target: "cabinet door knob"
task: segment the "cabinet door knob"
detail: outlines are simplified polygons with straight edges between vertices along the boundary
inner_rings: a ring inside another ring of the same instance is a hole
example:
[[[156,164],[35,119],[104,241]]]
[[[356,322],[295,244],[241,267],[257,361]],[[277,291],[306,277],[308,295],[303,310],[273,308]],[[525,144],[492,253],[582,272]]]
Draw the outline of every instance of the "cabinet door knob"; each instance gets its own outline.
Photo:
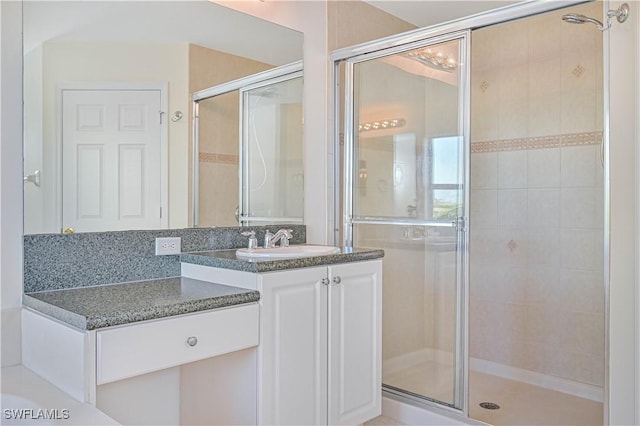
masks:
[[[324,278],[321,280],[322,284],[327,285],[331,282],[330,281],[328,278]]]
[[[341,282],[341,277],[339,276],[337,276],[333,278],[333,282],[336,284],[340,284]]]
[[[187,344],[192,347],[195,346],[198,342],[198,341],[197,337],[193,336],[187,339]]]

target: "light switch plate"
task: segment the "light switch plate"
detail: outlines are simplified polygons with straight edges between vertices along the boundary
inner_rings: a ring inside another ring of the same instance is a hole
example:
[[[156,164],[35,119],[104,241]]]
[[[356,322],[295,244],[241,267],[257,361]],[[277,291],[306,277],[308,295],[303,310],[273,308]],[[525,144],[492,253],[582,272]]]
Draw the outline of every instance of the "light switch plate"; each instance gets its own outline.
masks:
[[[155,251],[155,255],[176,255],[181,253],[181,237],[168,237],[166,238],[156,238]]]

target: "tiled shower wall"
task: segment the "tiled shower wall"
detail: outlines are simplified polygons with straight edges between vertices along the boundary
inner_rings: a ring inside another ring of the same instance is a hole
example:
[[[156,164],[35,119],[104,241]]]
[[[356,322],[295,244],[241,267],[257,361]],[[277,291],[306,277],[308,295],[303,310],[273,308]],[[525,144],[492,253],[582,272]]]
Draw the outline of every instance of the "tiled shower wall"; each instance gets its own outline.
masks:
[[[604,374],[603,169],[601,162],[602,116],[602,33],[590,25],[572,25],[561,22],[562,11],[474,31],[472,38],[472,104],[470,305],[470,357],[598,386],[603,386]],[[602,19],[602,3],[574,7],[571,11]]]

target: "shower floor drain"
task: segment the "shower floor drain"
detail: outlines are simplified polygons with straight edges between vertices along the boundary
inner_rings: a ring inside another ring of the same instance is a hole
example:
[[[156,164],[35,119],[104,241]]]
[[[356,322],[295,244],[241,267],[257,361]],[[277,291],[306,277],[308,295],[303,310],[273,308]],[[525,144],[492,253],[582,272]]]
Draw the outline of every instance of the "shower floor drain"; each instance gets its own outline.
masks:
[[[491,402],[483,402],[479,404],[481,408],[482,408],[490,410],[495,410],[500,409],[500,406],[498,404]]]

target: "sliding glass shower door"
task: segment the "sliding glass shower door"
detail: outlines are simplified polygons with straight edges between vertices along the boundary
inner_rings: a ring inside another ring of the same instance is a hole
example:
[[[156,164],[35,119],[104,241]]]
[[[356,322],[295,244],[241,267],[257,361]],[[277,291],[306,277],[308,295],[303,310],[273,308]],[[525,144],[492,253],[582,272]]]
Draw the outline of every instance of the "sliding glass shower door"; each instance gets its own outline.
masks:
[[[381,248],[385,249],[383,304],[383,386],[386,391],[420,401],[432,401],[457,409],[464,409],[464,373],[465,367],[464,300],[466,245],[467,190],[466,186],[467,130],[466,126],[468,33],[464,32],[364,54],[346,59],[341,66],[345,75],[343,236],[346,245]]]

